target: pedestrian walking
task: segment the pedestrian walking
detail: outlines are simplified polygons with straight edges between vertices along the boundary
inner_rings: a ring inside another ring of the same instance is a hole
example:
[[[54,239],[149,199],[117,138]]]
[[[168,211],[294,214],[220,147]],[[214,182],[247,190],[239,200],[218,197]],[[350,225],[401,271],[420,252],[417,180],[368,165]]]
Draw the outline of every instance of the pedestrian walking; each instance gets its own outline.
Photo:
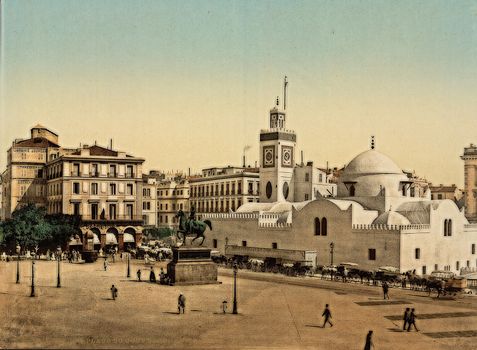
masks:
[[[156,276],[153,268],[151,265],[150,274],[150,282],[152,283],[156,283]]]
[[[371,348],[374,348],[374,343],[373,345],[372,338],[373,332],[374,331],[370,330],[367,335],[366,338],[364,350],[371,350]]]
[[[182,310],[183,315],[185,312],[185,297],[181,292],[178,298],[178,312],[180,315],[181,311]]]
[[[412,325],[414,328],[418,333],[419,329],[418,331],[415,321],[417,317],[415,313],[415,309],[413,308],[412,307],[409,317],[408,322],[408,326],[407,331],[410,331]]]
[[[223,314],[225,314],[227,309],[227,302],[225,299],[222,303],[222,308]]]
[[[107,268],[108,264],[106,258],[104,261],[103,267],[104,265],[104,271],[107,271]]]
[[[410,312],[410,308],[406,308],[406,309],[403,316],[403,331],[405,331],[407,327],[409,321],[411,310]]]
[[[389,292],[389,287],[386,281],[385,280],[382,284],[383,293],[384,299],[389,299],[388,290]]]
[[[118,295],[118,290],[114,285],[114,283],[111,288],[112,297],[113,301],[114,299],[115,301]]]
[[[138,282],[141,282],[141,269],[139,269],[138,268],[137,273]]]
[[[328,323],[329,323],[332,328],[334,326],[330,320],[332,318],[330,309],[329,308],[329,304],[326,304],[324,312],[323,311],[322,315],[324,318],[324,322],[322,328],[325,328],[327,322]]]

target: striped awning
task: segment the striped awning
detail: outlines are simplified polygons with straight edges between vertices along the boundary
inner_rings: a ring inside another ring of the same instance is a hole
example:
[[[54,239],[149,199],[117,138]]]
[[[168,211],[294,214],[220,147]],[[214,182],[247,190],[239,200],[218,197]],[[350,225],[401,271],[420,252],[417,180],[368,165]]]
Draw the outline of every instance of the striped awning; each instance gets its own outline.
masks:
[[[116,237],[113,233],[106,233],[106,245],[117,245],[118,243]]]
[[[123,238],[123,242],[126,243],[135,243],[134,236],[132,234],[128,233],[124,233]]]

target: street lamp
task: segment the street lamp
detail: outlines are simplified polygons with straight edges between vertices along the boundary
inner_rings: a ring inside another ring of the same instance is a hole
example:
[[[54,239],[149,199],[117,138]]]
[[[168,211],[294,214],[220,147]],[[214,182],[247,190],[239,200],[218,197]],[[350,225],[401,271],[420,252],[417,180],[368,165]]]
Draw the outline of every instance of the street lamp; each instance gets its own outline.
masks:
[[[330,246],[330,257],[331,273],[331,278],[333,281],[333,262],[334,246],[334,242],[331,242],[329,246]]]
[[[62,247],[58,246],[57,251],[57,288],[59,288],[61,287],[60,270],[61,252],[61,248]]]
[[[35,269],[34,271],[35,260],[33,258],[32,263],[32,271],[31,288],[31,292],[30,297],[35,297],[35,293],[34,278],[34,273]]]
[[[237,277],[238,267],[236,263],[235,262],[233,266],[234,280],[234,286],[233,305],[233,314],[238,314],[237,307],[237,297],[236,293],[237,281]]]
[[[130,254],[128,251],[127,256],[127,278],[130,278]]]
[[[17,245],[16,248],[17,258],[17,262],[16,279],[16,283],[19,284],[20,282],[20,273],[19,269],[20,255],[21,248],[20,245]]]

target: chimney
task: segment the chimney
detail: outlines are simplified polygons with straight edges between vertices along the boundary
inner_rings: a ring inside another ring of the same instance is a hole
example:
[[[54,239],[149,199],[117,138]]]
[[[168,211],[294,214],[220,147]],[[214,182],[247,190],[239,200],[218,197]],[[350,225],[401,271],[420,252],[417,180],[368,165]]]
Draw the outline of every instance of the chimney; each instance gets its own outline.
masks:
[[[109,149],[112,150],[113,148],[113,140],[111,137],[110,142]]]
[[[301,166],[304,166],[304,158],[303,149],[301,152]]]
[[[243,167],[246,167],[246,162],[245,153],[243,156]]]

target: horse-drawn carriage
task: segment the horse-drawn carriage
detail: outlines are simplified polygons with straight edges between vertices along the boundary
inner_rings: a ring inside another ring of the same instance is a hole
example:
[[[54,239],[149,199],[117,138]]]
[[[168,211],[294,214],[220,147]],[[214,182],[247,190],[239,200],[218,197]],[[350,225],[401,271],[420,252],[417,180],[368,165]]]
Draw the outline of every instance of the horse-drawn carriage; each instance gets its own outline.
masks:
[[[467,287],[467,279],[463,277],[455,276],[455,274],[449,271],[434,271],[425,279],[427,280],[426,287],[430,295],[432,290],[437,291],[437,296],[438,298],[441,294],[445,295],[450,294],[456,295],[463,292]]]

